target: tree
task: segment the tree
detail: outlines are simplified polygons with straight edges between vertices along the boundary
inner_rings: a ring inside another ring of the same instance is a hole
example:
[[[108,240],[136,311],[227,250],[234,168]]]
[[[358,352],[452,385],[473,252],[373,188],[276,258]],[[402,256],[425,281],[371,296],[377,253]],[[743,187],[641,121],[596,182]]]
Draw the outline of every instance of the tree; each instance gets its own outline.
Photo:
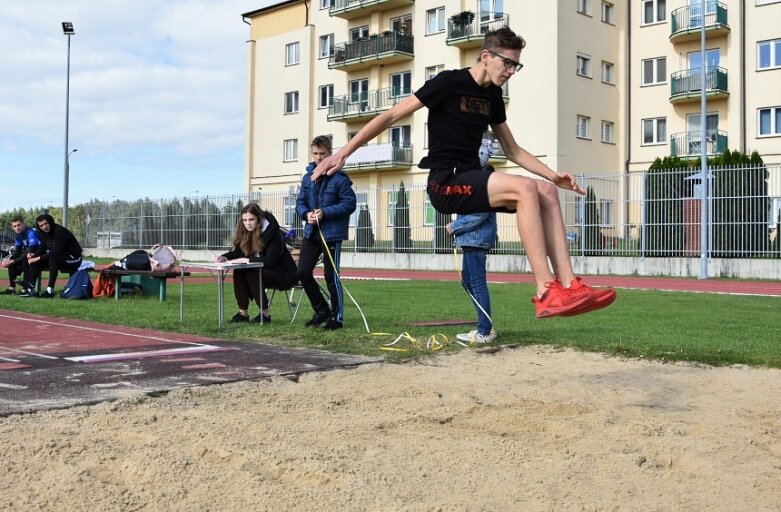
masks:
[[[600,222],[597,200],[593,188],[588,186],[585,200],[584,231],[585,249],[584,256],[593,256],[601,254],[600,250],[602,245],[601,241]]]
[[[447,253],[452,251],[453,239],[450,233],[448,233],[445,227],[452,219],[452,215],[435,211],[434,245],[434,253]]]
[[[405,186],[401,181],[397,196],[394,212],[393,245],[394,252],[411,252],[412,247],[409,207]]]
[[[356,252],[367,252],[374,247],[375,238],[373,233],[371,215],[367,205],[363,204],[360,208],[358,218],[358,223],[356,233]]]
[[[685,183],[685,178],[693,174],[686,172],[689,162],[677,157],[666,157],[662,160],[657,158],[653,163],[646,174],[645,191],[646,195],[644,204],[646,225],[642,232],[645,238],[646,256],[661,256],[665,257],[681,255],[684,244],[682,198],[687,197]]]

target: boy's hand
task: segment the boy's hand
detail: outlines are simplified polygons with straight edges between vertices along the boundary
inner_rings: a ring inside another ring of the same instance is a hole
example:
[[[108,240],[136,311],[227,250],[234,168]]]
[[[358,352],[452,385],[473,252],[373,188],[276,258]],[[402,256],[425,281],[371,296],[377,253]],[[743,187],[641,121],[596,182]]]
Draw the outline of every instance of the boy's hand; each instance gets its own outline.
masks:
[[[553,181],[556,186],[563,189],[568,189],[573,191],[581,195],[586,195],[586,192],[578,185],[576,180],[574,176],[569,173],[564,173],[556,172],[556,177]]]

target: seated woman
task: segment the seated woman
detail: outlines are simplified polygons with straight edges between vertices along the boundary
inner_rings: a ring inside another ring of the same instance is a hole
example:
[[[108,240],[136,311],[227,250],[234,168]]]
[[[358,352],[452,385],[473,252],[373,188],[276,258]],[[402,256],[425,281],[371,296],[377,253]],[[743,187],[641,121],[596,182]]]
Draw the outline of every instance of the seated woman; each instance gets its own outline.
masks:
[[[238,313],[232,317],[231,322],[249,322],[248,306],[252,298],[262,310],[252,321],[267,323],[271,322],[266,289],[286,290],[292,288],[297,282],[297,267],[283,240],[278,221],[270,212],[264,211],[255,203],[249,203],[241,211],[241,216],[233,236],[233,249],[215,258],[215,262],[263,262],[262,275],[263,291],[259,290],[258,269],[236,269],[233,276],[234,292],[239,309]]]

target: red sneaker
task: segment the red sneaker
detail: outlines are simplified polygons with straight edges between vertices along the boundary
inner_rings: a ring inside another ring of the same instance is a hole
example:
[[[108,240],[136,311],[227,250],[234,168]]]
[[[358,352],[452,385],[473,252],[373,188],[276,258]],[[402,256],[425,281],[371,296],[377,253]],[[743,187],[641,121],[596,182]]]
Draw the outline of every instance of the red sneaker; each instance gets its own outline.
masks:
[[[617,294],[613,288],[593,288],[583,283],[580,277],[575,277],[571,283],[570,290],[579,295],[585,293],[591,294],[593,300],[588,306],[583,309],[562,314],[559,316],[572,316],[598,310],[607,307],[615,301]]]
[[[536,318],[546,318],[556,316],[562,316],[566,313],[577,314],[583,309],[587,307],[593,302],[594,298],[592,293],[585,293],[562,287],[559,281],[545,283],[546,291],[541,297],[534,296],[532,300],[536,307]]]

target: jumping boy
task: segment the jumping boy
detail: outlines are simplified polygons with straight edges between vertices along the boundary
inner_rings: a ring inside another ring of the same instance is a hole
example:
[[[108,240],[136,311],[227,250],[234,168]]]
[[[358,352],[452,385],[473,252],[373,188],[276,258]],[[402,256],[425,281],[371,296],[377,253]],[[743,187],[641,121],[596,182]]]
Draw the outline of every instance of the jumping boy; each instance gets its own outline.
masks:
[[[523,66],[518,60],[526,42],[507,27],[487,33],[477,62],[469,68],[442,72],[400,103],[370,121],[337,153],[323,159],[311,174],[311,181],[337,172],[356,149],[396,123],[424,106],[428,108],[429,154],[420,161],[419,167],[429,170],[427,189],[432,205],[440,212],[465,214],[490,211],[515,213],[517,225],[537,287],[537,292],[533,300],[538,318],[576,315],[608,306],[617,298],[613,288],[594,289],[586,285],[574,274],[569,256],[557,187],[585,194],[571,174],[556,172],[517,144],[507,124],[501,87]],[[499,140],[509,160],[544,179],[540,180],[498,172],[487,173],[479,169],[478,152],[482,136],[488,125]]]

